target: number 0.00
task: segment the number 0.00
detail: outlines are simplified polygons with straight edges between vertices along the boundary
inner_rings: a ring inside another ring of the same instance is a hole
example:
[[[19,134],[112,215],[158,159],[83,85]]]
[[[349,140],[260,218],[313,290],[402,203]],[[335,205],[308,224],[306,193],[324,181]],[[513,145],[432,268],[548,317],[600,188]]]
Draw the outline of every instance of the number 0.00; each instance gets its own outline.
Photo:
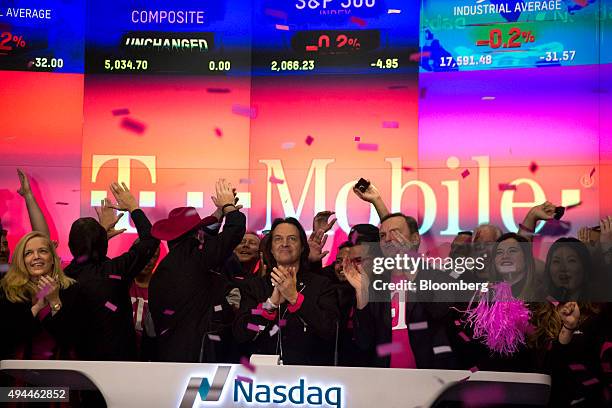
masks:
[[[229,71],[231,68],[231,62],[229,61],[211,61],[213,60],[209,61],[209,70],[212,71]]]

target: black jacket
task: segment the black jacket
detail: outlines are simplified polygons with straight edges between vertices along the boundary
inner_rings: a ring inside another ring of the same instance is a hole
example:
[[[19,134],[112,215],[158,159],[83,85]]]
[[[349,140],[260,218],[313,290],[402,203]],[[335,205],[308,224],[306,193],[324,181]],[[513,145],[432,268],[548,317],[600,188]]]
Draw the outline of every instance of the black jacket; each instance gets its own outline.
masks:
[[[68,331],[69,323],[66,319],[67,313],[64,307],[53,316],[50,312],[41,320],[41,315],[34,317],[31,312],[31,303],[20,302],[16,303],[10,302],[6,297],[4,291],[0,290],[0,320],[2,324],[2,335],[0,335],[0,359],[34,359],[33,350],[36,341],[45,336],[50,336],[55,343],[53,350],[49,350],[52,354],[44,357],[48,359],[68,359],[70,335]],[[76,284],[65,289],[61,289],[59,294],[62,302],[76,290]]]
[[[457,369],[458,365],[455,353],[452,349],[448,331],[451,324],[449,310],[450,303],[444,301],[445,294],[429,291],[416,290],[416,293],[409,293],[405,308],[406,321],[408,325],[410,346],[415,357],[417,368],[440,369]],[[370,302],[366,307],[355,312],[354,324],[355,336],[358,345],[365,351],[372,352],[378,345],[392,343],[392,327],[391,302]],[[419,280],[427,279],[437,282],[447,281],[444,274],[439,271],[420,271],[414,281],[419,288]],[[381,367],[390,367],[391,356],[384,356],[375,358],[374,366]],[[422,323],[411,328],[410,323]]]
[[[260,315],[252,314],[252,309],[257,309],[258,305],[266,301],[273,293],[270,277],[250,279],[248,287],[241,292],[241,308],[235,321],[233,330],[236,341],[240,343],[253,342],[253,352],[257,354],[281,354],[283,364],[308,365],[332,365],[337,324],[339,316],[336,291],[328,279],[312,272],[299,270],[297,277],[297,290],[304,296],[302,305],[294,314],[288,310],[286,302],[280,306],[275,322]],[[248,323],[265,327],[258,332],[248,329]],[[285,326],[277,330],[281,318],[287,322]],[[275,330],[274,335],[270,335],[270,330]]]
[[[135,244],[125,253],[112,259],[107,258],[101,262],[86,261],[81,263],[74,259],[65,269],[66,275],[75,279],[79,283],[78,290],[65,300],[63,309],[69,310],[73,321],[72,328],[76,343],[77,358],[84,360],[136,360],[136,338],[132,315],[133,311],[129,291],[133,279],[147,264],[154,254],[160,241],[152,237],[150,222],[142,210],[138,209],[131,213],[131,217],[138,232],[139,242]]]
[[[167,256],[161,261],[152,277],[149,287],[149,307],[157,336],[157,360],[162,361],[187,362],[213,362],[216,358],[210,354],[210,348],[214,346],[208,334],[218,335],[212,324],[218,313],[224,313],[228,305],[222,305],[225,295],[224,280],[217,277],[211,270],[220,268],[243,238],[245,231],[246,218],[240,211],[234,211],[227,214],[223,231],[218,235],[207,239],[203,245],[195,238],[187,237],[171,248]],[[226,308],[221,311],[217,305]]]

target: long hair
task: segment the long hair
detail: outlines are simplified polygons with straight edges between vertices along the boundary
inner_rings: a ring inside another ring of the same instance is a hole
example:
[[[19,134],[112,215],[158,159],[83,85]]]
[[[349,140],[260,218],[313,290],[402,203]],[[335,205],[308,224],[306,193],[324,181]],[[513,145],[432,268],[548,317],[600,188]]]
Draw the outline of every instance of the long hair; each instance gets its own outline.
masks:
[[[539,288],[536,287],[535,264],[529,241],[525,238],[515,233],[506,233],[498,238],[493,248],[492,257],[494,258],[497,250],[500,243],[509,239],[513,239],[517,241],[522,251],[525,265],[525,277],[512,288],[513,294],[524,301],[533,301],[539,294]],[[502,281],[502,278],[493,259],[490,279],[494,282]]]
[[[306,234],[304,229],[297,219],[291,217],[275,219],[273,223],[269,234],[266,235],[271,237],[267,239],[264,246],[264,259],[270,263],[268,272],[270,272],[272,268],[277,266],[277,262],[272,253],[272,239],[275,229],[282,224],[291,224],[297,228],[302,248],[302,251],[300,255],[299,267],[299,271],[304,272],[308,270],[308,264],[309,266],[308,257],[310,252]]]
[[[549,302],[532,304],[530,308],[532,312],[531,322],[534,327],[534,331],[529,337],[529,342],[537,348],[542,348],[551,341],[557,339],[563,325],[562,321],[556,306]],[[578,306],[580,310],[579,327],[587,320],[599,313],[601,309],[598,304],[589,302],[578,302]]]
[[[7,273],[0,283],[3,290],[8,300],[13,303],[23,303],[32,301],[37,293],[37,286],[30,280],[30,276],[27,268],[24,255],[26,246],[29,241],[34,238],[43,238],[52,256],[53,262],[53,267],[50,275],[59,285],[61,289],[65,289],[76,281],[67,277],[63,272],[60,259],[53,244],[47,236],[41,232],[33,231],[22,237],[17,244],[14,252],[12,262]]]
[[[586,246],[582,242],[575,238],[569,237],[564,237],[558,239],[553,243],[548,251],[545,266],[544,283],[547,294],[551,295],[560,301],[566,301],[565,296],[559,288],[555,287],[550,274],[552,259],[556,251],[562,248],[569,248],[576,252],[580,261],[583,271],[583,278],[581,286],[578,290],[580,294],[580,299],[570,299],[576,301],[585,301],[593,293],[589,293],[589,282],[597,283],[595,277],[595,273],[591,256]]]

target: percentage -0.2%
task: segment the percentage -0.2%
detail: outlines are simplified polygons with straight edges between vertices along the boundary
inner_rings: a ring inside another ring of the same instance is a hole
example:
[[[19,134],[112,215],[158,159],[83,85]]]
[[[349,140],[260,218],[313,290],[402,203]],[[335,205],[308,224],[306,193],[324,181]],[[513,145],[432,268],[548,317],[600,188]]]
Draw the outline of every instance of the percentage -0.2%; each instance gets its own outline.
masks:
[[[10,32],[2,32],[0,35],[0,52],[5,51],[12,51],[13,47],[18,48],[25,48],[27,44],[22,35],[16,35]]]
[[[495,49],[500,48],[519,48],[524,42],[525,44],[534,42],[536,38],[534,34],[530,30],[526,31],[522,31],[517,27],[511,27],[507,35],[507,40],[504,42],[502,30],[497,28],[491,29],[489,32],[489,38],[486,40],[478,40],[476,43],[477,46],[489,46]]]

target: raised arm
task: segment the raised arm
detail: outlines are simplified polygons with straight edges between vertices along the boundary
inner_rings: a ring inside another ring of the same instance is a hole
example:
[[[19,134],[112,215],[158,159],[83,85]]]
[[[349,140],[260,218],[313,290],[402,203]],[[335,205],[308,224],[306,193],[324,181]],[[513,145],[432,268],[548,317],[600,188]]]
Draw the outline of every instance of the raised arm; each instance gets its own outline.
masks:
[[[542,204],[532,207],[527,214],[523,222],[519,226],[518,234],[532,241],[538,221],[543,220],[545,221],[553,218],[555,211],[555,206],[547,201]]]
[[[385,216],[389,214],[389,211],[382,199],[380,193],[376,187],[371,183],[365,191],[366,192],[362,192],[353,186],[353,192],[362,200],[371,203],[375,208],[377,212],[380,219],[384,218]]]
[[[21,169],[17,169],[18,176],[20,181],[20,186],[18,193],[24,198],[26,205],[31,225],[33,231],[38,231],[50,236],[49,228],[46,220],[31,190],[28,177]]]

